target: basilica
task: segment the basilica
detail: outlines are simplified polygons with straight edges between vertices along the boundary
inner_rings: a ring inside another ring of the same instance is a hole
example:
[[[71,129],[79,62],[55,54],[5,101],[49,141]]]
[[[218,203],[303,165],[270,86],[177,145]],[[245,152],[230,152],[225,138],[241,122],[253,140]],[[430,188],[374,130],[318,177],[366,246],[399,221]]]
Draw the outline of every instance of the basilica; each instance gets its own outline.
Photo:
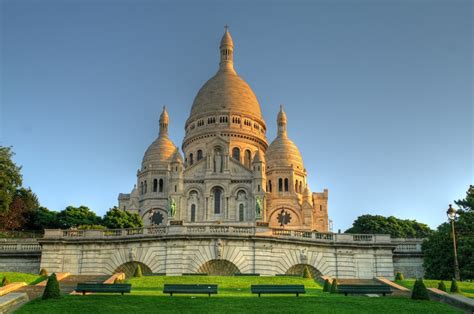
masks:
[[[165,225],[174,224],[195,225],[212,223],[251,226],[257,225],[288,229],[328,232],[328,190],[318,193],[311,191],[307,183],[307,174],[300,151],[287,134],[288,120],[282,105],[277,117],[278,135],[269,145],[266,136],[266,124],[261,112],[258,100],[251,88],[234,70],[234,43],[227,28],[220,43],[220,60],[218,72],[204,84],[195,97],[189,116],[185,124],[185,135],[181,146],[183,155],[169,137],[168,128],[170,119],[164,107],[159,120],[159,135],[146,151],[137,174],[137,183],[129,194],[120,193],[118,198],[119,208],[128,211],[138,213],[146,225]]]

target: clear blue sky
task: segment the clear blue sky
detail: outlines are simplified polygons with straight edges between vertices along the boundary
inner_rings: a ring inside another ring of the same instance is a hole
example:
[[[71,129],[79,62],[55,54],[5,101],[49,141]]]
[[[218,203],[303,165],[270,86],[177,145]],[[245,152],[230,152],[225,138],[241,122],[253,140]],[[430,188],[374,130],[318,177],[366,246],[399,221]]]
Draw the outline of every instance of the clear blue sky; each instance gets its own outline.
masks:
[[[100,215],[116,204],[118,193],[131,191],[145,150],[157,135],[159,114],[164,103],[169,107],[171,139],[180,147],[184,133],[184,124],[197,91],[218,68],[218,46],[225,24],[229,24],[235,45],[236,70],[251,86],[259,99],[267,124],[269,141],[276,135],[276,115],[280,104],[284,104],[289,119],[288,132],[302,152],[312,190],[329,189],[329,210],[335,229],[346,229],[358,215],[369,213],[415,219],[435,227],[445,220],[448,203],[464,196],[468,185],[473,183],[473,4],[470,0],[422,1],[214,1],[92,1],[2,1],[1,6],[1,145],[13,146],[16,162],[23,166],[24,185],[32,188],[44,206],[59,211],[68,205],[87,205]]]

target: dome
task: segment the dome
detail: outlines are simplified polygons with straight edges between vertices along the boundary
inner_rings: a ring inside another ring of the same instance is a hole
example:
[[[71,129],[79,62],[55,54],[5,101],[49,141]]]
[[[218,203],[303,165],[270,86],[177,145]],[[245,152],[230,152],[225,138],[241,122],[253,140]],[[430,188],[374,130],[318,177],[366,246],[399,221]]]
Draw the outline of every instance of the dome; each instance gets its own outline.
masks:
[[[297,169],[304,170],[304,166],[302,157],[300,152],[298,148],[294,142],[288,138],[286,130],[287,118],[282,106],[281,105],[280,110],[277,117],[278,129],[278,134],[276,138],[270,145],[266,153],[266,159],[268,167],[288,167],[292,165]]]
[[[158,138],[149,146],[144,155],[142,162],[142,169],[150,166],[154,167],[165,164],[171,162],[176,152],[177,148],[169,138],[168,135],[168,129],[169,117],[165,107],[163,107],[163,111],[160,117],[160,130]]]
[[[249,86],[235,71],[233,67],[233,42],[230,34],[227,29],[222,38],[220,46],[220,67],[217,73],[212,78],[207,81],[197,94],[195,98],[191,109],[190,118],[196,117],[210,113],[227,112],[247,114],[263,122],[260,106],[256,96]]]

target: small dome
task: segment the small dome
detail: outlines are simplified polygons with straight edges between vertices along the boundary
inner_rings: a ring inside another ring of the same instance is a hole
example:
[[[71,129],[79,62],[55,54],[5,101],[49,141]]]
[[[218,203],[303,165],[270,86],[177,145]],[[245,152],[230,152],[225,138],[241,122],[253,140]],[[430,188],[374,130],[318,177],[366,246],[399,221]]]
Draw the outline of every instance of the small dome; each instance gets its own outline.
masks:
[[[285,136],[278,136],[270,145],[267,150],[266,155],[267,167],[271,167],[280,166],[288,167],[292,165],[296,168],[303,171],[304,169],[303,159],[299,150],[295,143]]]
[[[220,48],[225,47],[223,46],[228,46],[233,47],[233,41],[231,36],[229,32],[227,27],[226,26],[225,32],[221,40],[220,44]]]
[[[263,153],[259,150],[257,150],[253,159],[253,163],[265,162],[265,157]]]
[[[170,163],[175,152],[177,148],[169,138],[168,136],[160,136],[150,145],[146,151],[142,161],[142,169],[146,167],[150,167],[150,165],[153,167]]]

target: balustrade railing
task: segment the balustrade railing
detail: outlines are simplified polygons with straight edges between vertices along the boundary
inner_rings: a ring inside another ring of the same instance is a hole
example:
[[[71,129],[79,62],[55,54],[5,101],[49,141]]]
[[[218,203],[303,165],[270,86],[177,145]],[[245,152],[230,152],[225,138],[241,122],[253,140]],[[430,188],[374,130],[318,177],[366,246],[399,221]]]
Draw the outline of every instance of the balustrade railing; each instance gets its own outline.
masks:
[[[0,253],[19,252],[40,252],[41,250],[41,246],[33,239],[28,242],[21,239],[7,239],[10,241],[1,241],[0,244]]]

